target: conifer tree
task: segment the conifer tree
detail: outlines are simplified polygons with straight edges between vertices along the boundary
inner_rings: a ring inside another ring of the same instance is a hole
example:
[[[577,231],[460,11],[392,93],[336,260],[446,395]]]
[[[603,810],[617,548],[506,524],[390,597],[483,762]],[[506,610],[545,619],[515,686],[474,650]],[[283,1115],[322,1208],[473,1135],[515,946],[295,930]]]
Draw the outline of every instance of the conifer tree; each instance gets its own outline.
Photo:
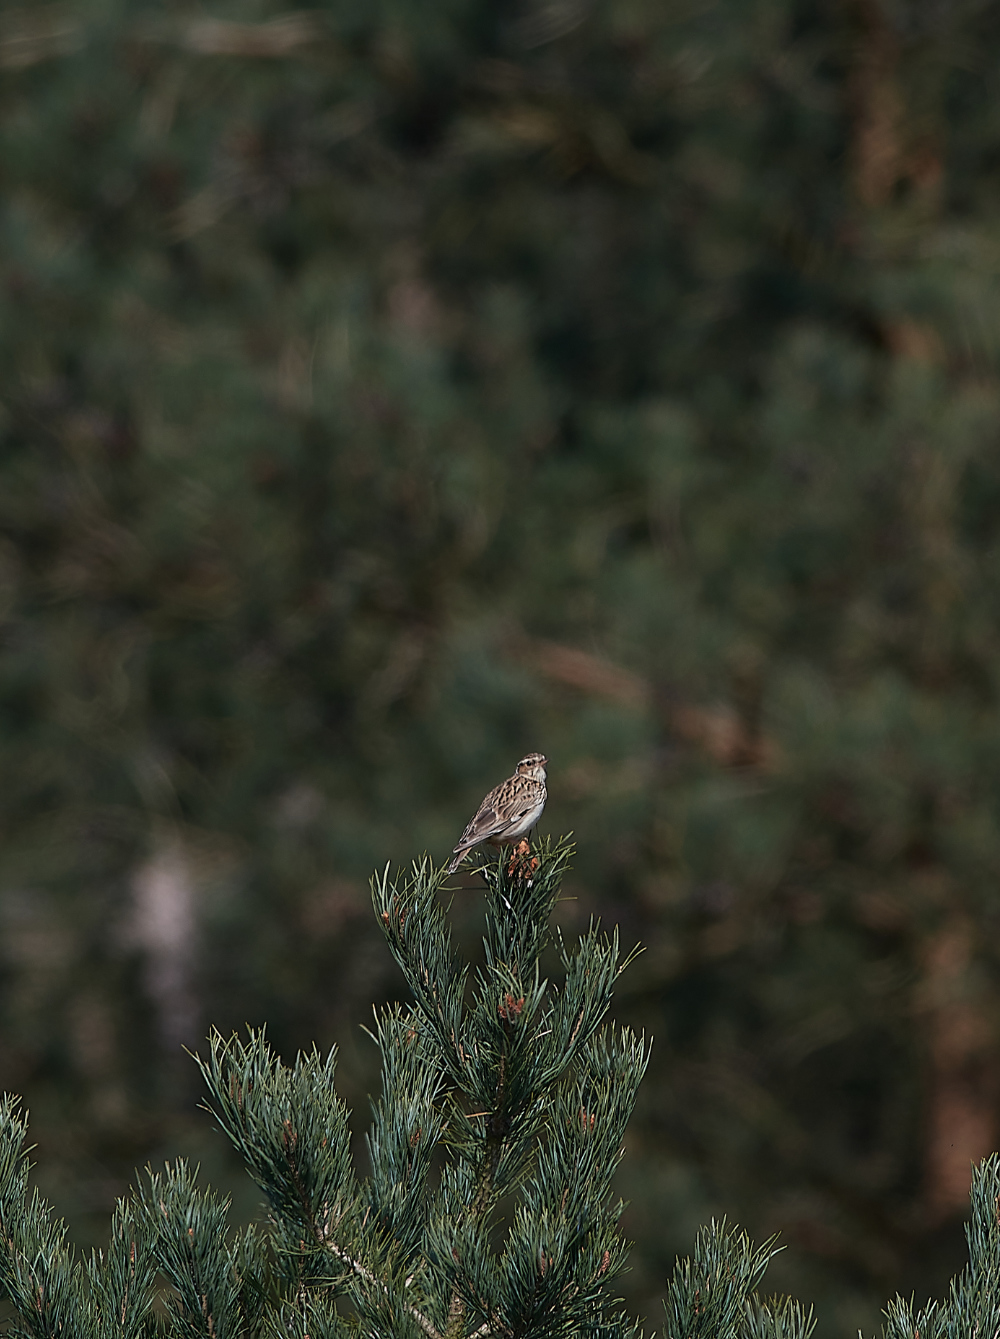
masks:
[[[476,972],[456,954],[441,893],[447,876],[425,857],[396,879],[387,870],[371,882],[376,916],[414,998],[376,1013],[372,1035],[382,1056],[382,1093],[372,1108],[366,1176],[356,1170],[348,1111],[334,1088],[335,1055],[311,1051],[285,1066],[259,1031],[244,1040],[213,1035],[202,1067],[212,1110],[266,1198],[267,1225],[231,1230],[226,1199],[198,1187],[196,1174],[183,1160],[153,1173],[115,1211],[108,1248],[78,1260],[51,1209],[28,1185],[27,1122],[10,1096],[0,1105],[0,1287],[17,1339],[135,1339],[160,1334],[186,1339],[236,1339],[247,1336],[329,1339],[355,1334],[391,1339],[638,1339],[640,1325],[626,1314],[613,1286],[628,1257],[612,1186],[625,1128],[650,1054],[646,1040],[606,1020],[615,980],[632,957],[594,924],[572,946],[555,937],[562,972],[557,983],[542,975],[552,939],[549,922],[571,851],[569,843],[544,841],[533,855],[507,851],[478,865],[486,885],[484,955]],[[665,1299],[665,1339],[809,1339],[812,1313],[790,1299],[763,1300],[758,1290],[775,1245],[756,1246],[724,1222],[701,1229],[691,1258],[677,1262]],[[1000,1166],[995,1156],[976,1172],[969,1240],[970,1264],[945,1301],[918,1313],[898,1297],[887,1313],[886,1339],[995,1334],[1000,1324]]]

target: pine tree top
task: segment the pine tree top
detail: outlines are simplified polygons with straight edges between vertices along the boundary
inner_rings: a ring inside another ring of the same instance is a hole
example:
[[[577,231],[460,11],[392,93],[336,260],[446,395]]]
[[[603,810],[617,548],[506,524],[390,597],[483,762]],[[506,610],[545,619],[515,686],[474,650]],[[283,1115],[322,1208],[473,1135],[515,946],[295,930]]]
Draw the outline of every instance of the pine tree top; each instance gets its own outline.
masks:
[[[36,1192],[28,1193],[27,1122],[10,1096],[0,1104],[0,1289],[10,1309],[9,1333],[27,1339],[139,1339],[156,1334],[202,1339],[266,1336],[331,1339],[351,1334],[396,1339],[636,1339],[641,1331],[614,1291],[629,1251],[618,1226],[624,1204],[611,1193],[624,1132],[650,1054],[646,1040],[607,1021],[614,982],[633,956],[621,954],[617,936],[593,924],[572,944],[555,935],[561,966],[557,980],[542,976],[541,958],[553,941],[550,919],[573,848],[565,840],[540,842],[531,857],[485,859],[476,867],[485,882],[484,956],[474,973],[455,951],[445,902],[448,875],[425,856],[394,877],[387,869],[371,881],[374,910],[413,999],[378,1010],[371,1033],[382,1057],[382,1092],[372,1103],[367,1169],[354,1164],[348,1110],[334,1088],[336,1051],[300,1053],[288,1066],[272,1051],[262,1029],[242,1038],[213,1033],[201,1065],[212,1111],[265,1196],[266,1221],[234,1233],[227,1224],[229,1200],[197,1185],[196,1171],[182,1160],[153,1173],[115,1211],[108,1249],[77,1259],[63,1225]],[[739,1231],[714,1222],[700,1231],[691,1257],[677,1262],[664,1302],[666,1339],[809,1339],[813,1314],[790,1299],[762,1299],[759,1289],[775,1243],[756,1247]],[[944,1302],[917,1315],[899,1298],[887,1311],[887,1339],[996,1333],[1000,1322],[1000,1165],[994,1156],[975,1175],[969,1265]]]

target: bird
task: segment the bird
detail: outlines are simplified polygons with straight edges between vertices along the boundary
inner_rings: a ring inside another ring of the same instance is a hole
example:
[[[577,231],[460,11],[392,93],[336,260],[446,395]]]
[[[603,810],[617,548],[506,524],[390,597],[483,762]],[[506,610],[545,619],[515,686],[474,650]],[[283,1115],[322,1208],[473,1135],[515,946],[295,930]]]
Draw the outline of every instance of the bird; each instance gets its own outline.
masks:
[[[535,826],[542,814],[547,797],[546,776],[547,758],[540,752],[527,753],[519,762],[513,774],[487,794],[453,850],[452,858],[446,871],[453,874],[473,847],[485,842],[498,847],[524,836]]]

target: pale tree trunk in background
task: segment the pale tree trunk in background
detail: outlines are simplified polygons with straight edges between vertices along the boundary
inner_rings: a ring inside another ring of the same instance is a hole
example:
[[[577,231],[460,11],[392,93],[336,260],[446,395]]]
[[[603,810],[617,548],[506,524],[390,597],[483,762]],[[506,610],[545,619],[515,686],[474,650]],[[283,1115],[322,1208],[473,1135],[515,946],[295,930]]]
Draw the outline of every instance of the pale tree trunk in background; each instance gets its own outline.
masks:
[[[136,870],[131,887],[132,901],[126,929],[126,942],[144,955],[143,983],[157,1014],[158,1030],[165,1053],[175,1059],[182,1055],[181,1047],[197,1041],[198,1007],[193,982],[193,968],[198,946],[198,929],[195,901],[196,892],[189,859],[180,838],[171,836]]]

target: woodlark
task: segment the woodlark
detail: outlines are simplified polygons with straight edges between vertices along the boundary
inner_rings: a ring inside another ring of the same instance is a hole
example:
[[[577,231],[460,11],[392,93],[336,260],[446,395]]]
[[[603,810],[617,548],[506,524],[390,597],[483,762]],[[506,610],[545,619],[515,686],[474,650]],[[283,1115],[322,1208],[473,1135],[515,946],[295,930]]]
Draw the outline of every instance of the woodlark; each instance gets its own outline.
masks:
[[[540,819],[547,798],[546,777],[547,758],[539,753],[528,753],[518,764],[513,775],[490,791],[486,796],[455,847],[446,872],[454,873],[470,849],[484,842],[497,847],[516,840],[529,832]]]

